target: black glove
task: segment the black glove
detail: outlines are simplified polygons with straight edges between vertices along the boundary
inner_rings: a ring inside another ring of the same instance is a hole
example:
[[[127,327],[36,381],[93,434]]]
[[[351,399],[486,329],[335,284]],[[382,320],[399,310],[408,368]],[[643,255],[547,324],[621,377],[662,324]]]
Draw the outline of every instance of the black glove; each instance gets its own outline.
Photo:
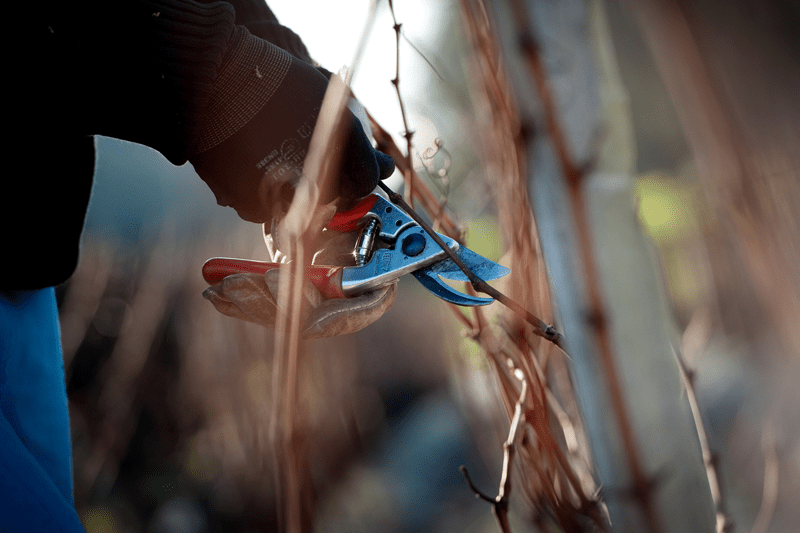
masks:
[[[300,60],[274,45],[252,35],[243,27],[237,25],[200,123],[200,131],[189,159],[202,179],[208,184],[220,204],[233,207],[242,219],[254,222],[267,222],[287,206],[302,172],[302,166],[328,82],[327,78],[311,65]],[[341,147],[341,168],[331,187],[332,195],[348,200],[365,196],[394,171],[394,162],[390,157],[374,149],[358,120],[347,110],[347,129]]]

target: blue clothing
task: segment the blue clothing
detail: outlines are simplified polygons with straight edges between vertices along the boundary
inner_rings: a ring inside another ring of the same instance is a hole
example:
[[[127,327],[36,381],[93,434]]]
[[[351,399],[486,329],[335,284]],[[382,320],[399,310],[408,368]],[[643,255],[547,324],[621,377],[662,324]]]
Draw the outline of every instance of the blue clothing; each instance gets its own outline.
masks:
[[[84,532],[74,507],[69,419],[62,354],[54,288],[36,290],[0,292],[0,533],[63,531],[68,532]]]

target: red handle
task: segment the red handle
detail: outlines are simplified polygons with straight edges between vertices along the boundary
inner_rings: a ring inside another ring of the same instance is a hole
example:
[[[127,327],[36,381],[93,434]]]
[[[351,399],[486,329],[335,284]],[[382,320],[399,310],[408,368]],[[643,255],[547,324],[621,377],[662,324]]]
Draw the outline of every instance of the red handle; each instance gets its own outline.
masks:
[[[262,275],[269,270],[282,267],[286,268],[285,264],[228,258],[213,258],[206,261],[202,268],[203,276],[206,282],[212,285],[219,283],[227,276],[238,273],[253,273]],[[328,298],[344,298],[342,287],[342,266],[323,266],[313,265],[306,268],[306,277],[312,282],[322,295]],[[344,212],[336,213],[327,226],[328,229],[340,232],[349,232],[358,229],[362,224],[362,220],[370,211],[378,200],[379,195],[371,194],[360,201],[352,208]]]
[[[227,258],[211,258],[205,262],[202,268],[203,276],[206,282],[212,285],[219,283],[227,276],[238,273],[253,273],[262,275],[269,270],[276,268],[287,268],[286,264]],[[342,291],[342,266],[326,266],[312,265],[305,268],[306,276],[315,286],[320,293],[327,298],[344,298],[345,296]]]
[[[349,232],[358,229],[364,216],[370,211],[380,196],[372,194],[363,199],[352,208],[347,211],[336,213],[326,227],[337,232]]]

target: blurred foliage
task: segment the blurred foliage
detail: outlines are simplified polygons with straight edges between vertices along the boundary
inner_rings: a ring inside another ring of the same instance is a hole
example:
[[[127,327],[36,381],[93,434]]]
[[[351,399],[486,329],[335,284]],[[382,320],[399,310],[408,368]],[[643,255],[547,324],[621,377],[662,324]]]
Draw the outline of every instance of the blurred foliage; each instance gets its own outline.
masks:
[[[686,323],[694,311],[706,304],[712,297],[714,281],[711,277],[703,249],[703,241],[709,233],[718,231],[714,221],[703,202],[702,195],[697,186],[695,175],[690,166],[674,173],[667,171],[651,172],[641,176],[636,180],[634,191],[638,217],[643,228],[652,239],[673,305],[680,321]]]
[[[469,249],[493,261],[499,262],[504,252],[502,245],[503,237],[497,219],[491,216],[483,216],[478,218],[473,219],[468,222],[466,232],[466,244]]]
[[[698,232],[695,200],[696,192],[689,186],[676,181],[671,176],[657,173],[640,176],[636,183],[635,192],[638,203],[638,212],[646,230],[657,242],[667,244],[691,237]]]

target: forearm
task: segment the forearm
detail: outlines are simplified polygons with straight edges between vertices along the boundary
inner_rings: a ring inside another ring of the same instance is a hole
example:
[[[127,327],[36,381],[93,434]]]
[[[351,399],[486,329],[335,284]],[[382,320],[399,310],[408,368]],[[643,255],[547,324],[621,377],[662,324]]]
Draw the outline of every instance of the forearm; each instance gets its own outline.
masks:
[[[91,1],[65,7],[58,3],[46,13],[42,22],[49,30],[43,35],[41,51],[44,63],[50,67],[42,70],[40,86],[50,88],[51,96],[45,99],[50,112],[49,118],[74,131],[111,136],[147,145],[159,151],[176,165],[185,162],[198,130],[198,125],[234,30],[234,10],[228,3],[220,2],[202,4],[188,0],[148,1]]]
[[[112,2],[95,0],[76,4],[54,3],[41,14],[39,27],[48,31],[40,33],[39,56],[30,63],[49,66],[34,73],[42,79],[35,84],[53,93],[44,96],[47,120],[61,123],[72,130],[88,134],[101,134],[147,145],[159,151],[175,165],[186,161],[195,142],[208,99],[226,53],[230,47],[235,24],[243,26],[251,33],[283,49],[302,61],[311,63],[311,59],[301,39],[289,29],[281,25],[263,0],[235,0],[231,2],[178,0],[116,0]]]

